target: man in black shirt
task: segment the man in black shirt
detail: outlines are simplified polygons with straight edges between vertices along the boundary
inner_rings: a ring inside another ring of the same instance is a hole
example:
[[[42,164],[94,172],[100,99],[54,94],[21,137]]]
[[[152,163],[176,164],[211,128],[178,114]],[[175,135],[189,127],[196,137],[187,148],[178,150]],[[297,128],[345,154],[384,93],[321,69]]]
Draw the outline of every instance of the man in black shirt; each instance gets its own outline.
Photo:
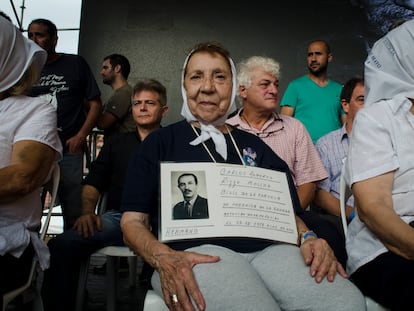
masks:
[[[112,136],[105,142],[96,160],[92,162],[89,174],[82,183],[82,215],[77,219],[73,228],[50,240],[48,244],[51,255],[51,264],[45,275],[43,290],[45,305],[45,310],[74,310],[74,306],[78,276],[81,262],[86,259],[95,251],[106,246],[124,246],[120,222],[121,214],[119,210],[126,172],[129,160],[134,150],[138,148],[147,135],[159,128],[162,119],[168,112],[166,90],[162,84],[155,80],[138,81],[133,90],[132,105],[132,112],[136,127],[136,131]],[[96,206],[102,193],[107,193],[107,202],[105,212],[100,215],[96,213]]]
[[[83,161],[87,137],[95,126],[102,110],[101,94],[90,67],[82,56],[73,54],[59,53],[55,50],[58,40],[58,35],[56,25],[48,19],[36,19],[31,21],[28,28],[28,37],[46,51],[48,55],[46,63],[43,68],[38,83],[31,89],[30,96],[43,96],[57,111],[57,125],[63,148],[63,158],[59,161],[61,177],[58,195],[63,214],[64,230],[72,228],[76,219],[82,214],[80,209],[81,183],[83,176]]]

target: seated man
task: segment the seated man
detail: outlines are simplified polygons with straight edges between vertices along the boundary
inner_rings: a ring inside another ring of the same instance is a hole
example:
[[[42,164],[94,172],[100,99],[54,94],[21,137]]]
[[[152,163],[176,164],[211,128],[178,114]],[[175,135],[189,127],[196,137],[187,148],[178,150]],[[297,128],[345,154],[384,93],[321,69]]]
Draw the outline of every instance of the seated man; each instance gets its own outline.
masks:
[[[271,149],[287,163],[295,184],[301,207],[306,211],[313,200],[317,183],[328,176],[320,157],[304,125],[298,120],[292,117],[275,113],[279,106],[279,93],[278,89],[280,70],[280,64],[273,59],[259,56],[253,56],[240,63],[237,77],[238,83],[238,94],[243,108],[235,115],[226,121],[229,124],[260,137]],[[301,217],[311,229],[326,240],[333,249],[338,260],[345,266],[346,256],[344,241],[340,231],[331,223],[321,218],[319,214],[305,212]]]
[[[339,187],[343,162],[347,156],[351,135],[353,121],[358,110],[362,108],[364,104],[364,77],[356,76],[347,81],[344,86],[340,98],[342,107],[346,114],[346,122],[340,129],[333,131],[323,136],[317,141],[316,146],[326,169],[330,177],[318,183],[314,203],[318,207],[324,212],[335,217],[329,217],[341,228],[340,214]],[[348,221],[351,221],[355,212],[354,211],[353,197],[351,196],[348,200],[346,208],[346,214]]]
[[[280,66],[274,59],[257,56],[252,56],[238,65],[238,93],[242,108],[237,114],[230,118],[225,122],[240,129],[254,134],[259,137],[279,155],[288,165],[296,186],[302,209],[307,209],[313,199],[317,182],[328,176],[307,130],[300,121],[292,117],[275,113],[279,108],[279,93],[278,88],[279,84]]]
[[[49,247],[51,254],[51,265],[45,276],[43,293],[46,310],[74,310],[74,303],[80,263],[98,249],[108,246],[124,246],[120,224],[121,212],[119,211],[125,175],[130,157],[135,149],[139,147],[141,143],[149,133],[159,128],[162,119],[168,112],[166,91],[165,87],[156,80],[144,80],[137,83],[133,89],[132,106],[132,111],[137,131],[115,135],[106,141],[96,160],[92,164],[88,175],[83,182],[82,199],[82,216],[77,219],[73,228],[49,241]],[[97,215],[95,211],[100,195],[106,191],[107,195],[107,210],[101,215]]]

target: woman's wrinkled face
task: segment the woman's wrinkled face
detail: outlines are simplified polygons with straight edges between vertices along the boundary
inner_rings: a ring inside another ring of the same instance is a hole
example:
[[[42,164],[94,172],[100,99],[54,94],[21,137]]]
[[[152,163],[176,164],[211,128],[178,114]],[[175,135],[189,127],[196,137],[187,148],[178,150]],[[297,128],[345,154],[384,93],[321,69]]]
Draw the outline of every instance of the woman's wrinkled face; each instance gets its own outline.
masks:
[[[213,54],[206,52],[196,52],[190,58],[187,64],[186,71],[184,78],[184,85],[187,95],[187,100],[190,111],[196,118],[206,124],[211,123],[223,116],[227,111],[231,101],[232,89],[232,76],[231,69],[228,62],[224,57],[217,53]]]

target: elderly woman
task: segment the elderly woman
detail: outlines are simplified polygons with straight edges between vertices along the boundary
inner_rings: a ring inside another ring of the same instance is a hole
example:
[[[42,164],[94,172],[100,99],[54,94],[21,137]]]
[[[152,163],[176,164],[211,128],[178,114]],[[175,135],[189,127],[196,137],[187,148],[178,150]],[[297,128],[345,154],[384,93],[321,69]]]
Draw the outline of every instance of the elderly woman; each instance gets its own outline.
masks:
[[[348,260],[347,269],[354,281],[364,294],[371,297],[391,310],[413,310],[414,275],[414,146],[412,142],[414,131],[414,19],[399,26],[377,41],[365,63],[365,107],[359,111],[354,121],[351,143],[347,160],[348,174],[347,178],[351,185],[357,205],[357,215],[349,226],[347,242]]]
[[[51,105],[36,98],[31,98],[24,95],[36,81],[42,67],[46,60],[46,52],[40,48],[34,43],[24,38],[20,31],[5,18],[0,15],[0,158],[0,296],[16,287],[23,285],[27,279],[34,253],[39,259],[40,264],[43,269],[48,268],[48,249],[44,242],[40,240],[38,235],[42,212],[42,207],[40,198],[41,186],[46,180],[54,161],[60,157],[61,146],[56,127],[56,112]]]
[[[158,224],[158,203],[160,172],[160,161],[191,162],[217,162],[250,165],[286,172],[295,211],[302,213],[288,166],[258,137],[225,125],[226,117],[235,110],[236,74],[233,63],[226,49],[215,43],[203,43],[194,47],[185,60],[182,77],[182,91],[184,103],[182,109],[184,120],[161,129],[149,135],[138,152],[132,158],[127,177],[122,206],[124,212],[121,223],[126,243],[150,265],[155,269],[152,279],[152,285],[157,293],[163,296],[166,304],[172,310],[291,310],[364,310],[364,299],[356,287],[345,278],[344,270],[337,261],[325,240],[319,239],[313,234],[305,234],[300,247],[295,245],[248,238],[225,238],[199,239],[162,243],[157,240]],[[301,220],[297,218],[298,232],[308,232],[307,228]],[[251,151],[257,155],[245,162],[241,154]],[[341,276],[334,278],[338,271]]]

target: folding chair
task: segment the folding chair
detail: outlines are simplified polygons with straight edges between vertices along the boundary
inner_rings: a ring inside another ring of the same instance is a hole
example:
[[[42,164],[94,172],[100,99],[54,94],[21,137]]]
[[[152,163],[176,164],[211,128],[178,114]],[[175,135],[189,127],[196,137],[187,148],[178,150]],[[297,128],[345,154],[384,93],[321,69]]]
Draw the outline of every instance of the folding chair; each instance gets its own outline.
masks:
[[[118,287],[118,277],[119,257],[128,257],[129,271],[129,286],[132,287],[136,285],[137,255],[130,250],[128,246],[108,246],[98,250],[93,254],[101,254],[106,256],[107,262],[107,269],[106,267],[107,279],[106,284],[108,288],[107,301],[107,311],[115,311],[116,307],[116,302]],[[90,257],[88,259],[82,262],[80,267],[79,278],[76,300],[76,311],[82,311],[84,303],[88,272]],[[106,193],[104,193],[99,200],[96,213],[101,214],[106,210]]]
[[[162,297],[155,293],[155,291],[151,289],[147,291],[144,302],[143,311],[167,311],[169,310],[164,301]]]

